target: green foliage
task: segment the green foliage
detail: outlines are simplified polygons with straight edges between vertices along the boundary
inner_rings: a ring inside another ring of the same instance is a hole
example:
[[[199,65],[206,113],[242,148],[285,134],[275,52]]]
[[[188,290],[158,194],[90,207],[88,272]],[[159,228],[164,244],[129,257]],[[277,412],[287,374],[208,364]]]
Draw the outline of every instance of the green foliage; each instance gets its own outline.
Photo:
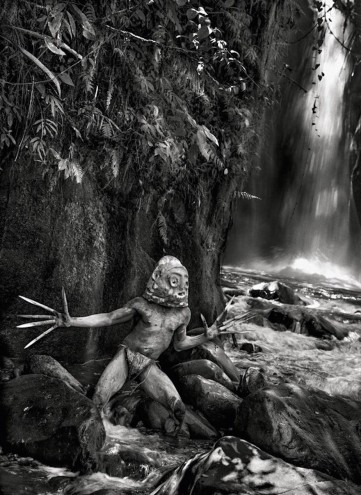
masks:
[[[241,183],[247,174],[251,149],[255,148],[257,117],[248,111],[260,89],[259,63],[262,35],[270,8],[269,2],[227,0],[205,1],[201,4],[192,0],[141,0],[135,3],[126,0],[65,2],[49,0],[11,2],[6,0],[0,9],[1,36],[0,83],[0,122],[1,126],[0,151],[13,147],[16,158],[22,155],[31,157],[42,163],[45,171],[52,170],[81,182],[84,173],[81,157],[83,146],[103,146],[110,176],[119,181],[132,169],[143,186],[166,191],[172,182],[191,191],[196,191],[201,176],[203,181]],[[158,227],[166,241],[166,230],[163,219],[159,216]],[[123,161],[123,154],[132,157]]]

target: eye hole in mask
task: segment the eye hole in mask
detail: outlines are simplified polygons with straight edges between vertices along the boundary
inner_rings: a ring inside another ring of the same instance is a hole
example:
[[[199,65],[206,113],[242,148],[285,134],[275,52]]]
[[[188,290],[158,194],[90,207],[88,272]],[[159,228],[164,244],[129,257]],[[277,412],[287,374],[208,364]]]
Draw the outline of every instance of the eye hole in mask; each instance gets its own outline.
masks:
[[[179,285],[179,281],[178,277],[174,276],[171,276],[169,279],[170,285],[173,287],[177,287]]]

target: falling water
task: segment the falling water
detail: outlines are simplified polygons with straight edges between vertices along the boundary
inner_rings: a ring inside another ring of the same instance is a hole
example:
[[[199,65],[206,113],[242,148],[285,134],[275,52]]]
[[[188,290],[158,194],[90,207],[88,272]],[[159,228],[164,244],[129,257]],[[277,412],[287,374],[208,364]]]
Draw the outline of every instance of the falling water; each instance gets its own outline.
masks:
[[[300,135],[294,137],[294,155],[300,166],[296,179],[286,193],[283,206],[280,212],[280,220],[282,224],[288,226],[292,252],[298,252],[308,259],[324,257],[340,265],[347,264],[350,234],[349,228],[350,181],[348,166],[348,156],[343,137],[344,121],[344,93],[349,74],[345,51],[340,41],[344,38],[344,18],[337,9],[332,9],[327,17],[328,24],[322,49],[315,62],[319,66],[318,75],[311,89],[299,98],[296,104],[295,113],[301,121]],[[327,9],[332,6],[334,0],[327,0]]]
[[[324,5],[325,21],[325,36],[321,46],[317,45],[317,38],[298,36],[303,40],[301,45],[291,44],[286,66],[291,68],[286,74],[282,100],[269,113],[268,129],[261,154],[261,177],[254,177],[249,186],[251,192],[262,199],[256,204],[242,204],[240,214],[248,218],[236,221],[235,230],[240,230],[242,246],[237,245],[237,252],[231,248],[225,261],[236,265],[241,261],[259,268],[262,260],[271,261],[274,269],[276,258],[283,267],[287,265],[294,269],[326,274],[344,273],[350,266],[350,206],[351,202],[350,177],[348,162],[349,144],[345,136],[344,92],[350,73],[345,45],[351,34],[343,16],[333,5],[333,0],[327,0]],[[315,22],[314,13],[310,16],[311,22]]]

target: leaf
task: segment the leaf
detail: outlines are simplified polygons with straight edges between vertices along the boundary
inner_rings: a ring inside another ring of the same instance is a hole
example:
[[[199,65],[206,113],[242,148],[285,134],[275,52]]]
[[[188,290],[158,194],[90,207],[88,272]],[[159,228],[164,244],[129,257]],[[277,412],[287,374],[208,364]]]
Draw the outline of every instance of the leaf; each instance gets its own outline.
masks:
[[[67,12],[67,14],[69,21],[70,26],[72,31],[72,34],[75,38],[76,34],[76,27],[74,19],[71,13]]]
[[[68,85],[73,86],[74,86],[74,84],[69,74],[65,72],[64,73],[58,74],[58,78],[62,80],[61,81]]]
[[[63,13],[62,12],[58,12],[52,20],[48,22],[48,26],[53,38],[56,38],[59,31],[60,30],[63,17]]]
[[[85,28],[83,28],[83,32],[82,33],[85,38],[90,40],[94,40],[96,38],[93,28],[91,31]]]
[[[192,8],[190,9],[188,9],[186,13],[188,19],[191,20],[197,17],[198,15],[198,11],[196,9]]]
[[[219,146],[219,143],[217,139],[209,130],[205,125],[203,125],[201,126],[205,134],[212,142],[218,146]]]
[[[71,5],[75,13],[79,19],[83,27],[83,35],[86,37],[90,36],[88,37],[90,38],[87,39],[94,39],[95,37],[95,31],[93,27],[84,13],[73,3]],[[93,38],[90,37],[91,36],[93,36]]]
[[[176,0],[177,5],[181,7],[185,5],[188,1],[189,0]]]
[[[59,48],[47,38],[45,38],[45,44],[48,49],[52,52],[59,55],[64,56],[65,56],[65,52]]]
[[[58,163],[58,169],[59,171],[63,170],[67,170],[69,161],[68,159],[60,159]]]
[[[226,0],[223,5],[226,8],[232,7],[234,4],[235,3],[234,0]]]
[[[21,47],[19,47],[20,51],[37,65],[50,79],[54,84],[55,85],[58,92],[59,96],[61,95],[61,90],[59,82],[56,77],[55,74],[50,71],[40,60],[25,49]]]
[[[200,40],[207,38],[212,32],[212,29],[207,25],[203,25],[200,29],[197,34],[197,38]]]
[[[49,148],[50,152],[53,154],[54,158],[58,159],[56,160],[61,160],[61,156],[60,155],[57,151],[50,147]]]

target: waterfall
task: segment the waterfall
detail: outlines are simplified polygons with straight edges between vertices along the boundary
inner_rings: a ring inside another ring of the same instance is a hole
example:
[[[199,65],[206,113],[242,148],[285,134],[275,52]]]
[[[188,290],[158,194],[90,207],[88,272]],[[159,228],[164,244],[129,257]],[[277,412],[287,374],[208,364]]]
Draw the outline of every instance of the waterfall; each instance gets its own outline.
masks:
[[[280,268],[286,265],[305,271],[318,271],[324,274],[344,271],[351,267],[350,258],[351,233],[350,228],[350,215],[351,195],[349,163],[349,149],[345,129],[344,93],[350,72],[345,46],[351,35],[341,12],[333,7],[334,0],[326,0],[323,7],[324,21],[324,39],[322,45],[317,45],[317,37],[311,35],[303,37],[299,44],[291,42],[284,66],[291,69],[283,75],[286,82],[281,85],[282,96],[267,114],[264,140],[260,155],[261,174],[252,178],[248,186],[250,193],[260,197],[261,201],[253,200],[253,205],[246,204],[244,199],[239,206],[238,218],[231,236],[231,246],[226,257],[226,263],[237,264],[244,263],[259,268],[262,260],[272,261],[272,267],[278,260]],[[303,29],[308,30],[310,24],[315,23],[315,12],[309,9],[309,20],[303,18]]]

